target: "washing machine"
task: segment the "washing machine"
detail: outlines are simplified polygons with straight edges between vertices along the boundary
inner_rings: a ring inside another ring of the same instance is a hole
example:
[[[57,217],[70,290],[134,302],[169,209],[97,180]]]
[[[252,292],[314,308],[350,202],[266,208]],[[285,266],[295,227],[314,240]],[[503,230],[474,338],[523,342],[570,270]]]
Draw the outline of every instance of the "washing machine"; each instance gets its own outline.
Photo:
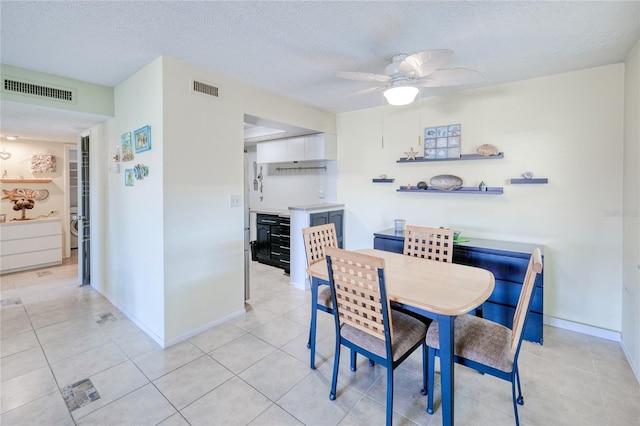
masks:
[[[77,217],[77,207],[71,207],[70,210],[70,249],[78,249],[78,220],[73,218]]]

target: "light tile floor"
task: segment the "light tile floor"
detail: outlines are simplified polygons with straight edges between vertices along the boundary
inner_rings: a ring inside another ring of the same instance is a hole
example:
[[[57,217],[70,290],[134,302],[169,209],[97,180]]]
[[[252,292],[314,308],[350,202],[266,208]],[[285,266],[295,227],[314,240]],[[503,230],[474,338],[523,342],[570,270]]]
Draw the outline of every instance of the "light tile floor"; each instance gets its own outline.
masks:
[[[316,371],[310,370],[307,343],[310,293],[291,288],[283,271],[251,261],[251,299],[246,303],[247,314],[163,350],[91,287],[77,287],[77,268],[74,258],[61,266],[1,276],[1,385],[0,424],[5,425],[369,425],[384,424],[385,375],[381,367],[370,368],[361,356],[357,372],[348,371],[348,353],[341,361],[337,401],[328,400],[333,361],[333,320],[320,312]],[[640,425],[640,388],[618,343],[545,326],[545,346],[525,342],[520,358],[525,404],[519,411],[522,425]],[[456,365],[455,424],[484,425],[514,425],[510,384]],[[441,425],[440,390],[435,388],[435,415],[425,414],[426,398],[420,394],[420,355],[419,351],[395,371],[394,425]],[[77,391],[69,410],[62,391],[67,395]]]

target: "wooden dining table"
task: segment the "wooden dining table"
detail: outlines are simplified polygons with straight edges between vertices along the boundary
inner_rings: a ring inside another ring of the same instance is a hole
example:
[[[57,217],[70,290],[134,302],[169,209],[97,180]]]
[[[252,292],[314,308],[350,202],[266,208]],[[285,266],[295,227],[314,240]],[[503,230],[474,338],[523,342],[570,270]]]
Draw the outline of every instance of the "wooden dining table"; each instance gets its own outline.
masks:
[[[383,258],[385,263],[384,273],[388,296],[393,305],[438,321],[440,344],[440,354],[443,425],[454,425],[454,321],[456,316],[466,314],[484,303],[492,293],[494,288],[494,276],[489,270],[452,263],[445,263],[374,249],[355,250],[365,254]],[[317,262],[306,269],[313,281],[312,285],[328,284],[328,272],[326,262]]]

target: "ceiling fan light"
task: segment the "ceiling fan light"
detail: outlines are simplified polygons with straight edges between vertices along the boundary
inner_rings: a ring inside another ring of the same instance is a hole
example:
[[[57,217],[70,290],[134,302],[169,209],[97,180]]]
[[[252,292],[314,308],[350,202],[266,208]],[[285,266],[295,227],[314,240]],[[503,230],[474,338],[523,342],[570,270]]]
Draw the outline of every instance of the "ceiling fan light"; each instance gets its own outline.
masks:
[[[390,105],[400,106],[405,105],[412,103],[415,99],[420,89],[410,86],[399,86],[397,87],[393,87],[385,90],[384,95]]]

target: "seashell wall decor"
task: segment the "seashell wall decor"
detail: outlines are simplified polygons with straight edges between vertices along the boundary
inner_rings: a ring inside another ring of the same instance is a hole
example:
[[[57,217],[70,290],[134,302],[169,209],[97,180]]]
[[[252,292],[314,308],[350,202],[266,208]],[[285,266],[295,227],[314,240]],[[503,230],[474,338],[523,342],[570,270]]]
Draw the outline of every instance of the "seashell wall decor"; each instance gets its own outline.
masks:
[[[430,179],[430,186],[437,189],[442,190],[450,191],[460,189],[463,184],[463,180],[459,177],[453,175],[445,174],[435,176]]]
[[[33,190],[25,188],[15,188],[11,190],[2,190],[4,194],[1,199],[8,199],[11,201],[15,201],[23,198],[30,199],[37,201],[41,201],[46,199],[49,195],[49,190]]]
[[[48,154],[33,154],[31,162],[31,171],[36,173],[55,172],[56,170],[56,156]]]
[[[483,144],[476,149],[477,153],[483,156],[488,156],[497,155],[500,153],[499,152],[498,148],[493,145],[489,144]]]

